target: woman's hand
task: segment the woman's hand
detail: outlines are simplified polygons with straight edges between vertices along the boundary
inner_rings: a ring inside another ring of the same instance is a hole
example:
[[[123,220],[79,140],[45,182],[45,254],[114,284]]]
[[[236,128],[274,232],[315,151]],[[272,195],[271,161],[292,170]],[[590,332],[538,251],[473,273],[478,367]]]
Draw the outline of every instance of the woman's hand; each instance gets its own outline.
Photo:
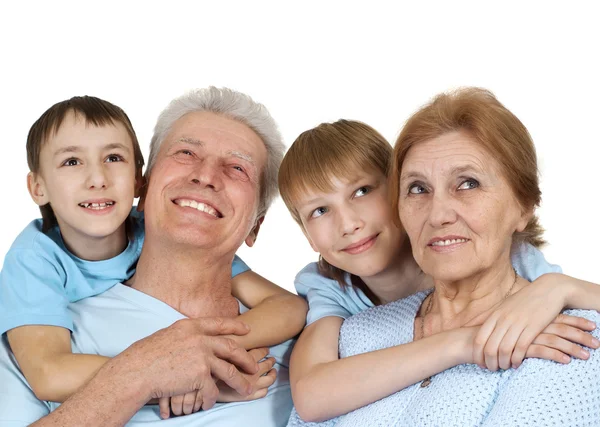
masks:
[[[525,357],[537,357],[556,361],[560,363],[569,363],[570,356],[585,359],[590,355],[578,345],[596,348],[600,345],[591,335],[585,332],[594,330],[596,325],[586,319],[559,314],[566,305],[569,289],[555,280],[545,280],[541,278],[508,298],[501,304],[470,322],[467,326],[482,324],[474,340],[474,362],[493,371],[499,368],[519,367]]]

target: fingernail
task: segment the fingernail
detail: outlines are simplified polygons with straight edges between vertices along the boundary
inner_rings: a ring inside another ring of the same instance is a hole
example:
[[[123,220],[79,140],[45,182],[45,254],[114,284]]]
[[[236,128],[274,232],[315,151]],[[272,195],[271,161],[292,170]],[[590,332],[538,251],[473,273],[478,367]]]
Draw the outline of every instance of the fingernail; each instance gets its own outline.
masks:
[[[561,358],[561,361],[564,363],[569,363],[571,359],[569,356],[565,355],[564,354]]]
[[[583,349],[581,349],[580,352],[579,352],[582,358],[586,358],[586,360],[589,356],[589,352],[587,350]]]
[[[594,338],[592,340],[592,345],[594,348],[598,348],[600,345],[600,341],[598,339]]]

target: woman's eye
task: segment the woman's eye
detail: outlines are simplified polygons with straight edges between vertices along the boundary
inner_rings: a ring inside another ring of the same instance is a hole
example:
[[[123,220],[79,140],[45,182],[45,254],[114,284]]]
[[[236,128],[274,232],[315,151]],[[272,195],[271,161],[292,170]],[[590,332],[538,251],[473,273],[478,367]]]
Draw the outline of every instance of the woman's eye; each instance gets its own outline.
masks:
[[[75,166],[79,164],[79,160],[74,158],[69,158],[71,159],[68,159],[61,165],[66,166]]]
[[[371,191],[371,188],[366,186],[363,186],[356,190],[354,194],[355,197],[361,197],[367,194]]]
[[[478,187],[479,187],[479,183],[477,180],[473,179],[467,179],[457,188],[460,190],[467,190],[474,189]]]
[[[321,216],[327,212],[327,208],[323,207],[317,207],[311,214],[311,218],[316,218]]]
[[[421,194],[426,192],[426,188],[421,185],[417,184],[414,184],[409,187],[409,193],[412,194]]]
[[[114,155],[110,155],[106,158],[106,162],[118,162],[123,161],[123,157],[119,155],[113,154]]]

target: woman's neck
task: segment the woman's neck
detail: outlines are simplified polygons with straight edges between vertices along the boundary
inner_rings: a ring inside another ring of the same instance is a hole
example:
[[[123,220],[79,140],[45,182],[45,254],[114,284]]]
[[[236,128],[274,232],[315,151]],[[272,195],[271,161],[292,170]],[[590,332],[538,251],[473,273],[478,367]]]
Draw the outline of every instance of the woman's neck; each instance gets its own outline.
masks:
[[[382,304],[384,304],[401,299],[414,293],[420,290],[429,288],[433,285],[430,280],[422,271],[412,256],[412,251],[407,238],[405,243],[402,247],[390,266],[376,275],[368,277],[360,277],[369,288],[379,299]]]
[[[426,314],[431,315],[431,333],[435,333],[450,329],[461,327],[490,311],[504,301],[509,295],[514,293],[530,283],[517,276],[509,262],[495,268],[486,270],[461,281],[450,281],[434,280],[434,293],[429,297],[433,299],[428,313],[423,313],[426,308],[422,307],[421,315]]]

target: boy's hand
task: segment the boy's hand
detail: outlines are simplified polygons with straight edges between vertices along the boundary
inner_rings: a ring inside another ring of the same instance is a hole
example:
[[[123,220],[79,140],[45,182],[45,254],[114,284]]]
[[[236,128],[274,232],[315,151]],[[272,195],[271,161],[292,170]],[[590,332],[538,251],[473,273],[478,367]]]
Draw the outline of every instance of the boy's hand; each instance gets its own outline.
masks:
[[[586,319],[560,314],[565,305],[566,298],[565,290],[555,283],[548,282],[540,283],[534,282],[508,298],[498,306],[475,319],[465,326],[481,325],[474,342],[474,362],[493,371],[499,368],[506,369],[519,366],[525,357],[537,357],[568,364],[570,356],[587,359],[587,355],[579,345],[584,345],[594,349],[599,347],[591,335],[585,332],[594,330],[596,325]]]
[[[175,416],[186,415],[197,412],[202,408],[203,399],[202,398],[202,393],[198,390],[182,395],[175,396],[171,398],[167,397],[159,399],[159,403],[160,417],[163,419],[169,419],[171,411]]]
[[[249,396],[243,396],[220,380],[217,384],[219,389],[218,402],[231,402],[255,400],[266,396],[269,387],[275,382],[276,378],[277,372],[273,367],[275,363],[275,359],[271,357],[264,360],[268,353],[268,348],[252,349],[249,352],[259,364],[259,371],[255,374],[244,374],[245,378],[252,384],[253,388]]]

